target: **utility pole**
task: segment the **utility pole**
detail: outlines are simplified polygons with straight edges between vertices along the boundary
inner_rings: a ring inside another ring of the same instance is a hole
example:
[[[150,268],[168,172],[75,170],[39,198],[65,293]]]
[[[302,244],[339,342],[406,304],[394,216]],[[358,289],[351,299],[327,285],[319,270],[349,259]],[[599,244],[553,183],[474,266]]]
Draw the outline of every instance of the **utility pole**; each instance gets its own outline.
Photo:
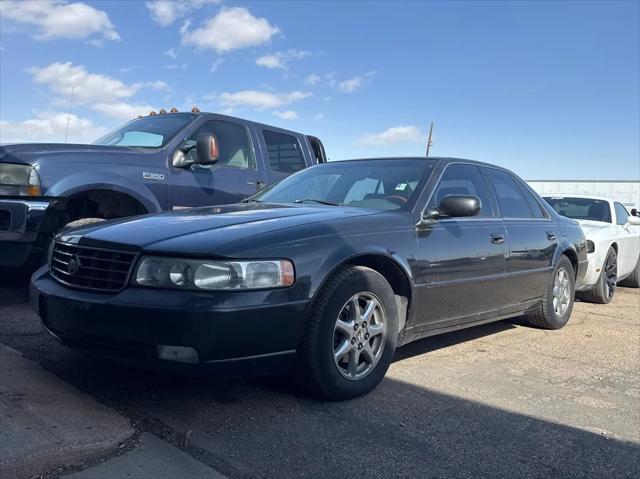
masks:
[[[426,157],[430,156],[429,155],[430,147],[431,147],[433,143],[432,142],[433,122],[431,122],[430,125],[429,129],[427,145],[426,150]]]
[[[74,86],[72,86],[70,97],[69,107],[68,112],[67,122],[65,136],[65,143],[67,142],[68,136],[69,131],[70,117],[72,106],[73,96],[74,90]]]

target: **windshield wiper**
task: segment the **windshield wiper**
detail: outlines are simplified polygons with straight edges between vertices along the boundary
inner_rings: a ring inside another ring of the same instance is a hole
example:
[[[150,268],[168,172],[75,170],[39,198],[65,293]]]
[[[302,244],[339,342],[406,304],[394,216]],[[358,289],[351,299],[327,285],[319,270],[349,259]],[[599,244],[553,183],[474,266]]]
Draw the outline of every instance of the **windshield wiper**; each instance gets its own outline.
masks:
[[[306,198],[304,199],[300,199],[294,200],[293,204],[294,203],[300,204],[306,202],[310,202],[317,203],[325,205],[334,206],[341,206],[341,204],[339,203],[324,200],[312,198]]]
[[[259,200],[250,198],[248,198],[241,201],[243,203],[255,202],[256,203],[260,203],[263,201]]]

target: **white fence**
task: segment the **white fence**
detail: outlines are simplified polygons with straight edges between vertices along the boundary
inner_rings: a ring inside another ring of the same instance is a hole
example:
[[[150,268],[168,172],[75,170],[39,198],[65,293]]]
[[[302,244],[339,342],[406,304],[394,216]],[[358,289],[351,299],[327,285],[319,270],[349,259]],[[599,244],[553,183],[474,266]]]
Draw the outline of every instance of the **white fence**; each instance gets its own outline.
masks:
[[[527,181],[530,186],[542,196],[548,195],[561,194],[568,195],[572,194],[600,196],[613,199],[622,203],[629,209],[634,208],[640,209],[640,181],[621,180],[619,181],[583,181],[579,180],[573,181],[542,181],[533,180]]]

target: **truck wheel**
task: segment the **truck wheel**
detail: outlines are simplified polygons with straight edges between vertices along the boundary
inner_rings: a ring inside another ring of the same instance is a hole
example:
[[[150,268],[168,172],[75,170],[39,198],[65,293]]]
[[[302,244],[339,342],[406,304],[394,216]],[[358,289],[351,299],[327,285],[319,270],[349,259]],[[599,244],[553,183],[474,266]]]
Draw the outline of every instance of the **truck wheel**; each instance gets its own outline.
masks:
[[[562,255],[559,260],[552,274],[546,293],[538,307],[528,315],[528,321],[532,326],[547,329],[561,329],[568,321],[571,314],[574,301],[575,289],[575,275],[572,263],[566,256]]]
[[[59,232],[64,232],[73,229],[81,227],[100,222],[107,221],[103,218],[82,218],[70,222],[60,229]]]
[[[640,257],[639,257],[635,267],[631,274],[619,283],[620,286],[628,287],[633,288],[640,288]]]
[[[591,290],[583,292],[578,295],[579,298],[592,303],[607,304],[611,302],[615,293],[617,278],[617,256],[615,250],[610,247],[608,251],[599,277],[595,287]]]
[[[313,309],[297,355],[294,377],[299,384],[311,392],[332,400],[344,400],[364,395],[373,389],[383,378],[393,358],[397,340],[397,311],[393,290],[384,277],[372,269],[360,266],[348,266],[336,273],[321,291]]]

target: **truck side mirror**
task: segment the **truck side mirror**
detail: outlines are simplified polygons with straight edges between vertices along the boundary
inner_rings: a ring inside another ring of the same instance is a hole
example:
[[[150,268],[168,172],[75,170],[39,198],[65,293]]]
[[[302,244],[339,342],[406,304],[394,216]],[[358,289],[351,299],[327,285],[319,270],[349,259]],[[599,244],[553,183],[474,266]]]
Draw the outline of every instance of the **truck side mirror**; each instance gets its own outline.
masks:
[[[197,136],[196,148],[197,158],[196,163],[204,165],[214,164],[218,161],[219,157],[218,141],[215,135],[208,133],[203,133]]]

